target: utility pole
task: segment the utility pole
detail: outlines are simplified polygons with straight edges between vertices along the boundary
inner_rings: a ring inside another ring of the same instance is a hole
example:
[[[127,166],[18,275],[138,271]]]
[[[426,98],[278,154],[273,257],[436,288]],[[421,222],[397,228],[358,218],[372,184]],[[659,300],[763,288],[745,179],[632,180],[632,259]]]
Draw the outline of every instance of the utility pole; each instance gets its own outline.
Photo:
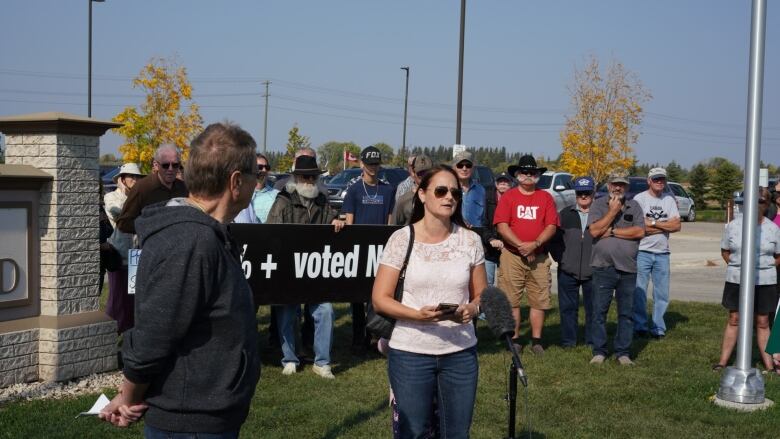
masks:
[[[264,127],[263,150],[264,156],[267,152],[267,132],[268,110],[268,106],[269,90],[269,86],[271,82],[266,80],[262,83],[265,85],[265,94],[263,95],[265,98],[265,106]]]
[[[402,141],[401,156],[405,158],[406,144],[407,117],[408,97],[409,77],[410,67],[407,66],[403,66],[399,68],[406,71],[406,76],[405,96],[404,103],[404,113],[403,134]]]
[[[456,139],[455,143],[459,145],[461,144],[461,131],[462,109],[463,76],[464,52],[465,26],[466,0],[461,0],[460,31],[459,56],[459,65],[458,88],[457,106],[456,127]]]

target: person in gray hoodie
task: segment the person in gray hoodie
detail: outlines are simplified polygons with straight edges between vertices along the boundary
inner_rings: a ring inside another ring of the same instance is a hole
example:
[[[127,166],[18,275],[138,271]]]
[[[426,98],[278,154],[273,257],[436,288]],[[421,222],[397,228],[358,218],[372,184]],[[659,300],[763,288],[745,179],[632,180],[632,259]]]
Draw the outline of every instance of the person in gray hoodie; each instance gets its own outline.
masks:
[[[587,229],[589,211],[594,199],[595,183],[592,177],[577,177],[573,180],[576,197],[576,204],[562,208],[559,213],[560,224],[550,246],[550,252],[554,260],[558,263],[557,274],[558,292],[561,323],[561,346],[566,347],[574,347],[577,342],[579,299],[579,290],[582,289],[585,314],[585,343],[591,346],[590,329],[592,318],[592,271],[590,264],[593,238]]]
[[[100,417],[118,426],[127,426],[145,414],[145,434],[147,438],[166,437],[173,433],[208,433],[220,437],[236,438],[247,416],[260,373],[256,323],[251,291],[240,265],[239,250],[225,227],[249,203],[254,189],[257,167],[254,156],[255,142],[247,132],[232,124],[221,123],[208,126],[192,143],[185,178],[190,188],[190,197],[173,199],[147,207],[136,221],[136,229],[142,248],[136,282],[136,326],[126,333],[123,345],[124,377],[119,393],[101,413]]]

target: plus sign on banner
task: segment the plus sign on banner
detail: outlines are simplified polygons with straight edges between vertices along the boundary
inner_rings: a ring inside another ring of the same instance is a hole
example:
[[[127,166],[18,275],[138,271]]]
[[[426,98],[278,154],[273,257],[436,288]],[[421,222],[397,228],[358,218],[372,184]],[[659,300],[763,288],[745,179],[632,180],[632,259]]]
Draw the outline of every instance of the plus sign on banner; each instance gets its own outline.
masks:
[[[391,226],[350,225],[335,233],[332,225],[254,224],[231,224],[230,231],[241,249],[241,262],[244,273],[260,304],[310,303],[325,302],[364,302],[369,300],[382,251],[388,238],[399,227]]]

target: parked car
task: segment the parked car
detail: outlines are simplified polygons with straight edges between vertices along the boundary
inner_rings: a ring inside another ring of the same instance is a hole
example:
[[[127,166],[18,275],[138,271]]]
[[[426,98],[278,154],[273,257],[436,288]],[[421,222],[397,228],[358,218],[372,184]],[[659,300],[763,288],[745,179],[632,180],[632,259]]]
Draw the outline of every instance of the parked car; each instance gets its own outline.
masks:
[[[573,205],[576,201],[576,197],[572,181],[573,175],[568,173],[552,171],[547,171],[540,176],[536,186],[537,190],[542,190],[548,192],[554,199],[557,212],[567,206]]]
[[[673,182],[668,182],[663,192],[674,196],[680,213],[681,219],[685,221],[695,221],[696,215],[693,199],[684,189],[679,183]],[[625,194],[627,200],[633,199],[637,194],[645,191],[649,188],[646,177],[640,177],[628,177],[629,181],[629,185]],[[607,184],[603,184],[598,190],[595,198],[600,198],[607,195]]]
[[[328,193],[328,199],[333,209],[339,210],[342,206],[345,193],[350,181],[361,174],[361,168],[352,168],[343,171],[336,175],[327,183]],[[407,178],[409,174],[405,169],[399,168],[379,168],[378,178],[388,182],[395,188],[402,181]]]
[[[673,182],[668,182],[667,187],[670,188],[677,202],[678,209],[681,217],[684,221],[689,222],[695,221],[696,217],[695,204],[693,199],[679,183]]]
[[[104,189],[104,193],[108,193],[114,191],[117,186],[115,182],[114,184],[113,177],[119,173],[120,167],[118,166],[103,172],[101,172],[101,180],[103,184]]]

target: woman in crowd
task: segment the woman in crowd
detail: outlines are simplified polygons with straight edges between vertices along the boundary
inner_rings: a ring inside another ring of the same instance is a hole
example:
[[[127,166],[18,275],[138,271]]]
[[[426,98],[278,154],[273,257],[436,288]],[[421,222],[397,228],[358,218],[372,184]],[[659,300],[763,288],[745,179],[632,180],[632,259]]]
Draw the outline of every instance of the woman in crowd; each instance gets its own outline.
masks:
[[[105,211],[114,229],[113,233],[108,241],[118,252],[122,259],[122,267],[118,270],[108,273],[109,281],[109,297],[106,307],[106,314],[117,321],[118,330],[120,334],[134,326],[134,297],[128,294],[128,270],[127,265],[128,250],[132,247],[134,235],[122,232],[116,227],[116,221],[120,214],[129,192],[135,184],[137,180],[144,176],[136,163],[125,163],[113,178],[118,188],[104,196]]]
[[[487,285],[482,244],[479,236],[465,226],[461,213],[462,193],[455,172],[445,165],[432,169],[421,181],[415,197],[411,223],[415,232],[414,243],[407,267],[402,302],[394,301],[394,291],[409,243],[409,228],[400,229],[391,236],[384,250],[374,285],[372,299],[375,310],[379,313],[397,320],[389,345],[388,374],[399,412],[400,438],[417,438],[426,436],[431,423],[431,406],[435,394],[438,398],[440,436],[450,438],[467,438],[469,434],[475,399],[478,371],[475,330],[471,322],[479,313],[479,295]],[[443,311],[438,304],[457,304],[451,312]]]
[[[780,228],[764,215],[770,202],[768,189],[759,188],[757,241],[756,276],[754,295],[754,311],[757,341],[765,369],[774,373],[780,373],[775,367],[772,358],[765,350],[769,336],[769,315],[776,310],[778,302],[777,277],[776,267],[780,261]],[[743,217],[739,216],[727,225],[721,243],[721,254],[727,264],[726,281],[723,295],[722,304],[730,313],[723,337],[720,360],[713,366],[713,370],[720,370],[727,366],[737,340],[739,316],[739,300],[742,242]]]

